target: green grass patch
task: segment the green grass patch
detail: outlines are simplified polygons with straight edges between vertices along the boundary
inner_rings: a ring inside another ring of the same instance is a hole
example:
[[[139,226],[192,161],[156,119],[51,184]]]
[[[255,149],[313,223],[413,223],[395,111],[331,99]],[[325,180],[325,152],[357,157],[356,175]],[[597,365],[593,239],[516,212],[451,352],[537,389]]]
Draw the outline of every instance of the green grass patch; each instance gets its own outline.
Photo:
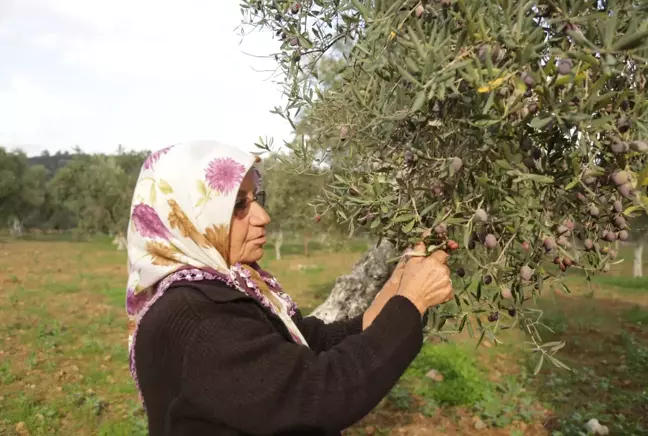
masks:
[[[648,277],[637,277],[602,275],[592,277],[593,282],[600,285],[620,288],[626,290],[634,290],[648,293]]]
[[[639,305],[635,305],[627,310],[621,313],[621,318],[629,322],[640,324],[648,326],[648,310]]]
[[[541,414],[533,406],[536,401],[535,397],[527,391],[522,377],[514,376],[507,376],[501,382],[494,385],[494,389],[487,389],[484,393],[483,398],[475,404],[475,410],[484,422],[493,427],[505,427],[516,421],[520,421],[528,423]]]
[[[473,353],[469,352],[465,346],[460,346],[454,343],[444,343],[435,345],[425,344],[420,353],[410,366],[403,377],[410,385],[413,393],[432,400],[437,404],[453,406],[474,404],[483,398],[491,386],[485,379],[485,373],[476,360]],[[434,369],[443,375],[444,379],[441,383],[428,378],[425,374]]]
[[[102,294],[105,296],[106,302],[116,307],[121,307],[121,308],[125,307],[126,287],[125,284],[123,288],[109,288],[107,287],[102,290]]]
[[[77,293],[81,291],[80,286],[76,283],[51,283],[47,285],[47,289],[53,293],[60,294],[68,294]]]
[[[632,335],[625,332],[621,335],[622,345],[625,349],[626,363],[631,370],[640,372],[646,374],[648,373],[648,346],[642,344]]]

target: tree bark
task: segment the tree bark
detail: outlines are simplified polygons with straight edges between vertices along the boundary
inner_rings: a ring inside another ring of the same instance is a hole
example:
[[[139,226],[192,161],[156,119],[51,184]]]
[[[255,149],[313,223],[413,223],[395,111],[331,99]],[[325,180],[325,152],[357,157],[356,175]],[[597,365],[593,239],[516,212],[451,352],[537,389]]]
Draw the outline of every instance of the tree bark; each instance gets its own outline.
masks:
[[[16,217],[13,217],[11,225],[9,231],[10,231],[10,235],[14,237],[22,237],[24,232],[23,231],[23,225],[21,221],[21,220]]]
[[[281,230],[280,229],[275,240],[275,250],[276,258],[277,260],[281,260],[281,248],[283,240],[283,231]]]
[[[125,251],[127,247],[127,241],[123,234],[119,233],[115,235],[115,236],[112,243],[117,246],[117,250],[120,251]]]
[[[634,258],[633,267],[633,277],[642,277],[642,267],[643,263],[642,256],[645,242],[643,238],[638,240],[635,246]]]
[[[367,309],[377,294],[390,276],[396,266],[396,262],[387,262],[398,254],[393,244],[383,239],[381,244],[370,249],[353,266],[350,274],[339,277],[326,301],[314,310],[311,314],[327,323],[350,318],[360,315]]]

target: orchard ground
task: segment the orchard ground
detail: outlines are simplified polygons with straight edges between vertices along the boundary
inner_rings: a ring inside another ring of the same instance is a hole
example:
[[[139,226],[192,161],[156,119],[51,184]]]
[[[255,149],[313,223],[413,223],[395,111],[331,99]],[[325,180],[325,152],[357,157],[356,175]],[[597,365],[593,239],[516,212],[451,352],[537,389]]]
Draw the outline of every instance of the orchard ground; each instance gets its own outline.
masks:
[[[555,333],[546,332],[546,340],[565,340],[568,344],[556,355],[571,368],[571,372],[546,363],[538,376],[532,376],[535,360],[515,345],[524,339],[519,331],[499,334],[508,345],[485,343],[475,349],[476,340],[463,333],[446,342],[430,341],[399,383],[374,412],[345,433],[349,435],[407,434],[412,435],[457,434],[509,435],[578,434],[590,418],[596,418],[610,429],[610,434],[635,435],[648,434],[648,279],[630,278],[632,250],[622,249],[626,261],[595,281],[592,295],[579,274],[572,274],[568,280],[572,295],[546,292],[539,303],[545,312],[543,320]],[[128,371],[124,306],[125,255],[105,240],[86,242],[27,240],[16,241],[0,237],[0,435],[145,435],[146,424]],[[268,248],[264,265],[275,273],[306,313],[323,301],[338,276],[347,273],[366,245],[363,241],[334,255],[313,243],[309,258],[299,254],[301,244],[284,244],[284,259],[273,260],[274,250]],[[424,376],[434,368],[436,381]]]

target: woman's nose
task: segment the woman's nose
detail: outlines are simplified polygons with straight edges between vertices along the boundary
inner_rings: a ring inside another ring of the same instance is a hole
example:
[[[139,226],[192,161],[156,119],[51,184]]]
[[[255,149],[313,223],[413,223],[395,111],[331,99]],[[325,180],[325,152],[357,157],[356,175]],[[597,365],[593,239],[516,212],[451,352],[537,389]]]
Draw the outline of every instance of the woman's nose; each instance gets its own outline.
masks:
[[[251,210],[250,211],[251,215],[250,220],[250,224],[257,226],[267,226],[271,221],[270,217],[262,206],[258,202],[253,202],[251,206]]]

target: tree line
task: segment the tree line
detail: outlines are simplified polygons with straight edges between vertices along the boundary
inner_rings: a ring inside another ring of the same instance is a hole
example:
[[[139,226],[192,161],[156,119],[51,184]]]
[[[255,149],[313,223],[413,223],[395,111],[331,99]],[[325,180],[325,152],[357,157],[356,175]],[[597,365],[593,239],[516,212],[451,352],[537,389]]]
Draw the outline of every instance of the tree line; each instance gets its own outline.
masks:
[[[21,150],[10,151],[0,147],[0,228],[9,228],[15,235],[19,235],[26,229],[37,229],[43,231],[72,231],[81,236],[100,234],[116,235],[126,233],[133,190],[143,163],[150,152],[125,150],[122,146],[114,153],[86,153],[77,147],[72,153],[43,154],[35,157],[29,157]],[[330,217],[321,218],[311,204],[313,200],[326,186],[329,181],[329,174],[315,168],[307,173],[297,169],[291,156],[275,153],[264,157],[264,187],[267,197],[266,208],[273,219],[269,230],[276,235],[275,245],[281,245],[285,231],[291,234],[299,233],[305,241],[320,233],[334,233],[344,230]]]

